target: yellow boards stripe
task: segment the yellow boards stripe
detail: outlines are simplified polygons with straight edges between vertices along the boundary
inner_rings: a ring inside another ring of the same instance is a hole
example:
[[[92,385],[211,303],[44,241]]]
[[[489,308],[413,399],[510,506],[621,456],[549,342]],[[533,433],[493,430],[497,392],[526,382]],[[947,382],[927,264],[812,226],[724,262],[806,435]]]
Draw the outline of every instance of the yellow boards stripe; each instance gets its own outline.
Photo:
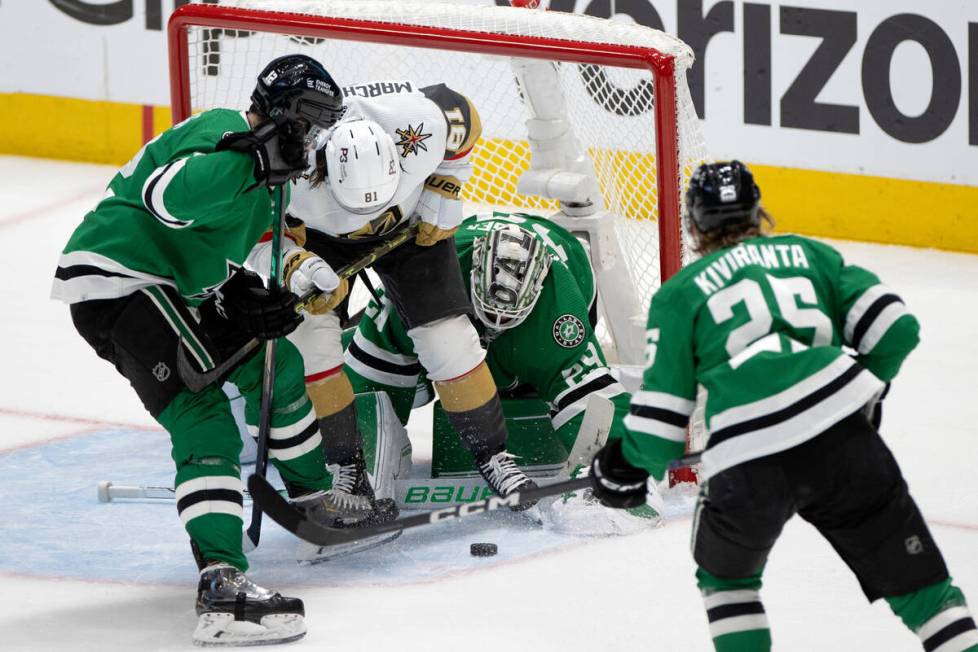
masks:
[[[112,102],[94,101],[19,93],[0,94],[0,152],[20,155],[121,165],[130,159],[143,144],[142,105]],[[170,109],[163,107],[153,107],[154,132],[158,133],[170,125]]]
[[[775,218],[777,230],[835,238],[938,248],[978,253],[978,191],[977,187],[798,169],[751,165],[762,192],[762,201]]]

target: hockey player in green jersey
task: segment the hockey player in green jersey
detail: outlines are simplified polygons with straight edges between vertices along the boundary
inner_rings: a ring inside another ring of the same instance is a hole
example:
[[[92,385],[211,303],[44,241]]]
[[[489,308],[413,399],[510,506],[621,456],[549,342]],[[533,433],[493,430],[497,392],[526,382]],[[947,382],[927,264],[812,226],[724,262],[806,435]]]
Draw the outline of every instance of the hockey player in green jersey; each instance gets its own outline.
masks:
[[[283,337],[299,325],[295,295],[275,287],[266,289],[257,275],[241,267],[263,233],[275,226],[291,180],[306,172],[316,137],[342,115],[342,92],[324,68],[309,57],[292,55],[274,60],[260,73],[248,112],[220,109],[203,112],[163,132],[115,174],[103,199],[74,231],[59,261],[52,296],[69,304],[73,323],[85,340],[129,381],[146,408],[171,436],[178,513],[191,539],[200,572],[197,600],[200,621],[193,640],[204,645],[269,643],[294,640],[305,634],[302,600],[280,596],[252,583],[244,574],[249,566],[242,550],[242,493],[239,463],[241,441],[226,398],[218,382],[194,394],[182,383],[176,362],[179,343],[203,372],[213,368],[250,338],[280,339],[275,371],[269,456],[299,504],[312,505],[329,487],[321,438],[304,386],[301,357]],[[257,424],[264,356],[255,353],[228,375],[246,398],[248,424]],[[335,276],[318,285],[327,292],[339,283]]]
[[[466,278],[480,336],[486,350],[486,363],[503,397],[530,397],[548,404],[553,433],[566,451],[573,451],[589,397],[606,397],[615,405],[609,436],[615,439],[623,434],[630,396],[610,371],[595,332],[596,312],[596,290],[593,270],[586,249],[573,234],[548,219],[535,215],[497,212],[465,218],[454,237],[460,266]],[[431,396],[426,377],[403,324],[387,298],[382,298],[380,305],[371,301],[344,353],[348,374],[356,392],[383,391],[388,394],[401,422],[406,423],[413,405],[418,405],[418,392]],[[656,512],[646,508],[629,515],[607,515],[609,532],[632,531],[658,521]],[[595,523],[589,531],[598,532],[600,526]]]
[[[833,247],[795,235],[764,236],[761,222],[770,219],[759,205],[760,193],[747,167],[735,162],[702,165],[692,177],[686,197],[686,223],[702,257],[667,281],[652,298],[647,333],[647,364],[642,391],[633,394],[625,437],[604,447],[591,464],[594,492],[610,506],[625,507],[644,500],[648,477],[662,478],[669,462],[683,454],[686,427],[699,383],[707,389],[706,418],[710,437],[702,457],[701,492],[694,518],[692,547],[714,646],[721,651],[766,651],[772,639],[759,593],[765,562],[784,525],[796,512],[826,538],[856,575],[869,601],[885,598],[895,613],[918,635],[925,650],[978,651],[978,633],[961,591],[951,583],[945,563],[906,485],[896,461],[877,432],[882,394],[918,341],[918,323],[900,298],[871,272],[845,262]]]

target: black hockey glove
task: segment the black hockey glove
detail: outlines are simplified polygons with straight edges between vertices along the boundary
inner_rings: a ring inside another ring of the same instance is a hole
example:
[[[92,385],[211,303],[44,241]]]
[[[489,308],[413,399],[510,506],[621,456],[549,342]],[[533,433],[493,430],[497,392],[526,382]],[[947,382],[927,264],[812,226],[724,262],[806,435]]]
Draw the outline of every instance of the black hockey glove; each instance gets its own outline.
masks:
[[[649,473],[630,464],[623,456],[621,439],[615,439],[610,441],[597,453],[592,461],[589,476],[591,480],[593,494],[605,506],[614,508],[625,509],[641,506],[646,502]]]
[[[299,299],[293,294],[282,288],[266,289],[258,275],[240,268],[235,274],[216,291],[215,307],[218,314],[232,323],[242,332],[251,337],[267,340],[282,337],[295,330],[304,317],[295,310]]]
[[[254,175],[257,182],[247,190],[262,186],[273,187],[279,186],[302,175],[307,167],[302,130],[295,122],[287,122],[279,126],[271,119],[260,124],[250,131],[227,133],[216,146],[216,151],[228,150],[248,153],[254,158]]]

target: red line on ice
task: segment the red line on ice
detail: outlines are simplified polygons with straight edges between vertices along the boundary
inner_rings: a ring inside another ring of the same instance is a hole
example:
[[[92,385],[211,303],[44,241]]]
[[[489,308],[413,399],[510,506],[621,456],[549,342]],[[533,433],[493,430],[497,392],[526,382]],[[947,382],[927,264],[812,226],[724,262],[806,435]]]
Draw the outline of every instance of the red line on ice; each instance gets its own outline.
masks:
[[[43,216],[50,212],[71,204],[88,198],[94,195],[100,196],[104,190],[104,186],[99,186],[90,188],[47,205],[31,208],[3,219],[0,219],[0,229],[11,226]],[[80,221],[83,214],[79,214],[79,221]]]
[[[21,410],[0,408],[0,417],[7,416],[65,423],[74,423],[85,427],[63,434],[36,440],[9,447],[0,447],[0,454],[8,453],[18,450],[45,445],[52,442],[71,438],[91,433],[104,428],[119,427],[145,431],[162,431],[161,427],[148,425],[124,422],[103,420]]]

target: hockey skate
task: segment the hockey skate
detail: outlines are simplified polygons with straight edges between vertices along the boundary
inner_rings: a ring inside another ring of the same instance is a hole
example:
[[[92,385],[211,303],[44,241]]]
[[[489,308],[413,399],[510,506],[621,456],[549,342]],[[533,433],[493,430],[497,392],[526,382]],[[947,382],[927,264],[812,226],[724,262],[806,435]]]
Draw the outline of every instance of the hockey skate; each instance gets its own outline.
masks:
[[[391,499],[376,500],[366,469],[362,450],[352,458],[339,465],[330,465],[330,469],[333,474],[332,489],[321,491],[295,498],[293,504],[312,520],[327,527],[361,527],[386,522],[397,517],[399,512],[395,502]]]
[[[306,634],[303,603],[299,598],[284,597],[255,584],[237,569],[227,564],[220,563],[208,566],[201,571],[195,609],[200,618],[192,639],[194,644],[200,646],[252,646],[284,643],[298,640]]]
[[[514,492],[518,492],[536,488],[538,484],[534,482],[519,469],[513,460],[517,457],[503,449],[491,455],[487,454],[477,459],[476,463],[480,474],[486,481],[495,494],[505,497]],[[537,501],[529,501],[510,507],[514,511],[524,511],[534,506]]]
[[[312,520],[327,527],[342,528],[367,527],[395,519],[400,513],[393,499],[376,499],[367,474],[362,453],[358,453],[349,463],[332,466],[333,476],[333,486],[330,490],[317,492],[296,498],[292,503]],[[400,535],[400,530],[336,546],[320,546],[306,542],[301,542],[295,554],[299,563],[317,563],[369,549],[393,540]]]

